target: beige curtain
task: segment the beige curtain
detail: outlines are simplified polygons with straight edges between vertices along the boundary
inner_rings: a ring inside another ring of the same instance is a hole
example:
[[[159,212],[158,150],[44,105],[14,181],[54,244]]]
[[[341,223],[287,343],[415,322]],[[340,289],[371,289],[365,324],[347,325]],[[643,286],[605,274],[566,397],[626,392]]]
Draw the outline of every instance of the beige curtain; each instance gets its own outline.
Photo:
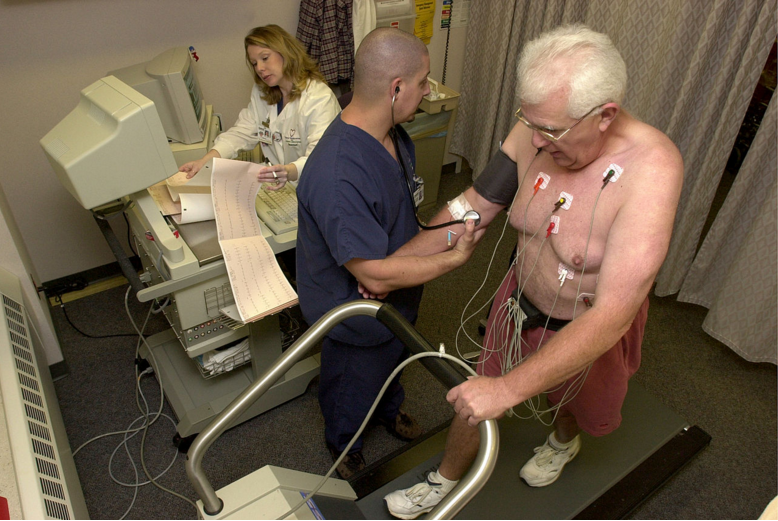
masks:
[[[704,224],[726,163],[770,49],[776,37],[776,1],[725,2],[722,8],[711,12],[699,32],[702,44],[689,62],[689,73],[683,80],[684,88],[678,93],[677,102],[672,105],[672,116],[665,130],[679,147],[684,158],[685,168],[684,186],[675,225],[674,235],[667,258],[657,279],[656,293],[663,296],[678,293],[693,260]]]
[[[726,163],[760,74],[776,36],[776,0],[648,0],[641,2],[625,2],[621,0],[548,0],[544,2],[525,0],[492,0],[472,3],[459,111],[450,151],[466,158],[477,176],[513,125],[512,115],[517,106],[515,67],[519,51],[524,43],[548,29],[564,23],[581,22],[596,30],[609,34],[626,61],[630,77],[625,106],[633,115],[662,130],[677,144],[684,158],[685,181],[668,256],[657,278],[656,294],[665,296],[680,290],[693,262],[704,224]],[[769,313],[776,315],[775,300]],[[729,242],[721,247],[736,249]]]
[[[778,300],[777,262],[778,256],[778,232],[776,222],[778,207],[778,156],[776,152],[778,103],[774,95],[755,138],[731,188],[685,278],[678,297],[682,301],[698,304],[711,309],[703,324],[703,329],[750,361],[776,363],[778,316],[775,311]]]
[[[545,1],[489,0],[471,2],[470,23],[468,31],[459,109],[449,151],[465,157],[475,173],[480,172],[494,153],[514,123],[513,114],[517,108],[516,77],[516,67],[519,53],[524,44],[546,30],[565,23],[583,22],[589,2],[579,1],[549,0]]]

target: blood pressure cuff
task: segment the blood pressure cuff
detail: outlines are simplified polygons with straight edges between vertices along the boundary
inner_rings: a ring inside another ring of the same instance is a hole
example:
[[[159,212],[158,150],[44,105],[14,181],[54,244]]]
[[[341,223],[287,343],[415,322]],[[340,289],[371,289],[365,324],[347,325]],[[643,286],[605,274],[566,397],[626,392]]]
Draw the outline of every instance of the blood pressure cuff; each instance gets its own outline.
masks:
[[[518,179],[517,164],[500,149],[492,158],[481,173],[476,179],[473,186],[476,192],[487,200],[493,203],[508,206],[513,202],[513,199],[518,189]]]

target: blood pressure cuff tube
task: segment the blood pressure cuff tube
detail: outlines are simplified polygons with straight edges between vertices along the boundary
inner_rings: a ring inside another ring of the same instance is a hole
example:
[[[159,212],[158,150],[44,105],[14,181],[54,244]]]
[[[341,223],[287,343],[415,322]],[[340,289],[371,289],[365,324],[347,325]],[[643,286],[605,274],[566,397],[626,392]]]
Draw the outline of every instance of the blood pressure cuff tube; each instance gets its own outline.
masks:
[[[482,172],[476,179],[473,186],[476,192],[490,202],[506,206],[511,204],[518,189],[518,182],[517,163],[510,159],[500,148],[497,153],[493,156]]]

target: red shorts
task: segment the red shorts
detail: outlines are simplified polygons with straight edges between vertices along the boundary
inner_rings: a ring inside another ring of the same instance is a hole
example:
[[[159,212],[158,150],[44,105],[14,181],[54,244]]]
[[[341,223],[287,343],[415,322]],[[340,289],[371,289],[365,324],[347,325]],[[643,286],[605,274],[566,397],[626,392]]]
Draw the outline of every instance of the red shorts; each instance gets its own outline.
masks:
[[[615,430],[621,423],[621,409],[627,390],[629,378],[639,369],[641,358],[641,347],[649,303],[646,297],[627,333],[610,349],[593,363],[583,385],[572,400],[560,408],[573,415],[582,430],[593,436],[602,436]],[[509,274],[503,282],[496,295],[488,321],[487,331],[477,369],[477,373],[489,376],[500,376],[507,341],[516,331],[515,322],[507,318],[504,304],[517,286],[514,275]],[[556,332],[538,327],[522,331],[522,356],[525,357],[534,352],[551,338]],[[569,387],[576,380],[578,374],[548,393],[548,401],[553,404],[560,403]],[[493,323],[506,324],[502,331],[492,331]]]

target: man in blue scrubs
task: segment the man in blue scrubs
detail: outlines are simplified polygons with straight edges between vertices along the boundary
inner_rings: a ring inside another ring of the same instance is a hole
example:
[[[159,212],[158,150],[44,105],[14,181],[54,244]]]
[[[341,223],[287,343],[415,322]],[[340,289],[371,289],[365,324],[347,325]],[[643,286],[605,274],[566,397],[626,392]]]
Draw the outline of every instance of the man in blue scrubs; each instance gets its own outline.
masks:
[[[412,256],[388,257],[419,232],[412,193],[417,189],[414,179],[414,145],[400,124],[412,119],[423,96],[428,94],[429,55],[425,45],[415,36],[395,29],[378,28],[362,41],[355,58],[353,99],[329,127],[308,159],[305,175],[298,186],[299,218],[297,245],[297,282],[301,308],[310,325],[334,307],[370,295],[385,299],[414,324],[422,294],[422,284],[465,263],[479,238],[471,222],[455,247],[428,257]],[[323,341],[319,398],[325,421],[325,439],[334,459],[338,457],[359,428],[383,384],[405,355],[405,347],[388,329],[371,317],[354,317],[334,327]],[[398,376],[388,389],[375,413],[376,419],[400,439],[411,440],[423,432],[416,422],[400,409],[405,395]],[[360,438],[337,470],[346,480],[365,467]]]

